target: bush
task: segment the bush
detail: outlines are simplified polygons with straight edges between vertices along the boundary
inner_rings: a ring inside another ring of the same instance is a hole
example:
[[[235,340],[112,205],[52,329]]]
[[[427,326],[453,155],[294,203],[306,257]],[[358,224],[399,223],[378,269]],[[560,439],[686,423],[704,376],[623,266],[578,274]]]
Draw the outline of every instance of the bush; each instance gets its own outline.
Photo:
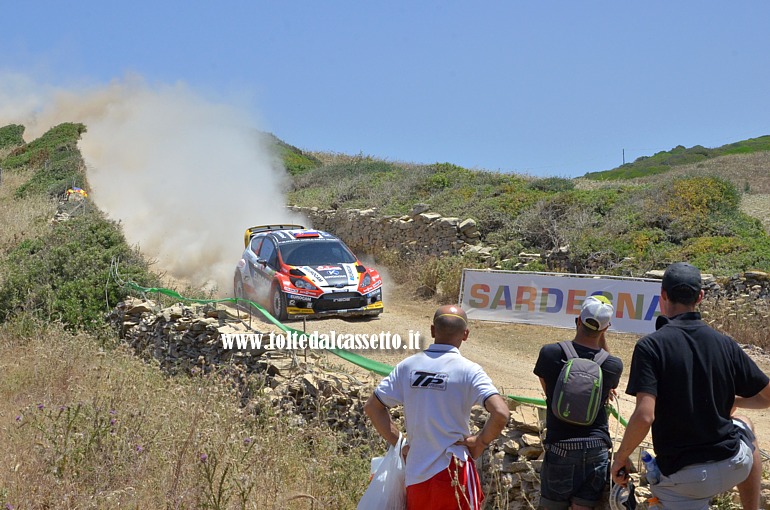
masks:
[[[127,295],[127,291],[110,277],[110,265],[113,260],[121,260],[120,270],[123,277],[143,282],[157,282],[157,278],[151,275],[146,264],[137,253],[129,247],[116,224],[105,219],[99,212],[90,212],[67,221],[54,224],[49,235],[23,242],[10,251],[3,265],[4,279],[0,287],[0,321],[4,321],[19,311],[26,311],[53,320],[58,320],[71,328],[99,329],[104,321],[103,314]]]
[[[24,145],[23,135],[25,128],[21,125],[17,125],[13,124],[0,128],[0,149],[16,147]]]
[[[29,164],[36,165],[41,164],[50,159],[58,159],[65,153],[77,152],[76,142],[86,130],[83,124],[63,123],[51,129],[39,138],[28,144],[21,150],[5,159],[3,165],[8,168],[18,168]]]
[[[435,296],[438,301],[443,304],[457,303],[460,291],[463,268],[480,268],[487,267],[471,256],[450,256],[441,258],[433,257],[425,259],[422,263],[418,263],[416,268],[419,290],[425,297]]]
[[[558,177],[547,177],[549,178],[538,179],[529,183],[526,188],[547,192],[555,192],[570,191],[575,188],[575,184],[571,179]]]

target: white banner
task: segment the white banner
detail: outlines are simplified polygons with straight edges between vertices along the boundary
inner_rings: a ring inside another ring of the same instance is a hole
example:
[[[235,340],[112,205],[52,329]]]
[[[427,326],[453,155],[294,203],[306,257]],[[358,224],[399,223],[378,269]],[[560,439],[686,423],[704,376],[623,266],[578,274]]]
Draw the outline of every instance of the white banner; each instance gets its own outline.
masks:
[[[600,294],[606,296],[613,304],[615,312],[610,329],[619,332],[646,334],[655,331],[655,320],[660,314],[659,302],[661,284],[659,280],[634,279],[620,279],[611,277],[526,273],[518,272],[464,269],[460,301],[470,319],[527,323],[569,328],[575,328],[575,319],[579,314],[583,301],[587,296]]]

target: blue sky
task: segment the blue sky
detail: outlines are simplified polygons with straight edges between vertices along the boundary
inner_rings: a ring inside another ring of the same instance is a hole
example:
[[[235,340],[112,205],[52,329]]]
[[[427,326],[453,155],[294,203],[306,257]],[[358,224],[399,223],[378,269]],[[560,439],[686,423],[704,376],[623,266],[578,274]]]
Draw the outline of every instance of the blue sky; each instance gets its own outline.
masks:
[[[521,1],[456,2],[270,2],[136,1],[128,2],[42,0],[35,2],[5,2],[0,37],[0,72],[25,73],[40,83],[75,89],[139,74],[151,85],[183,83],[212,101],[230,103],[248,111],[255,123],[298,148],[367,155],[412,163],[451,162],[465,167],[553,176],[575,176],[620,165],[624,148],[627,161],[681,144],[713,147],[770,132],[770,1],[527,2]]]

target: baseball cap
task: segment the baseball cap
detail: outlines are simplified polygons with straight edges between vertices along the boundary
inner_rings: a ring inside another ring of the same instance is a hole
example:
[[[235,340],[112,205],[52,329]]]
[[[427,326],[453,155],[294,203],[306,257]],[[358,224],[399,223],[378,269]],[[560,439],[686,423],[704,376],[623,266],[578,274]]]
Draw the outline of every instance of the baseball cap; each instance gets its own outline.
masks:
[[[580,317],[582,323],[588,328],[592,330],[599,331],[606,329],[610,324],[614,312],[614,308],[610,301],[603,295],[594,295],[586,298],[581,308]]]
[[[668,266],[664,273],[662,281],[662,288],[668,293],[676,288],[684,286],[689,288],[695,292],[699,292],[702,287],[702,280],[700,271],[697,267],[685,262],[677,262]]]

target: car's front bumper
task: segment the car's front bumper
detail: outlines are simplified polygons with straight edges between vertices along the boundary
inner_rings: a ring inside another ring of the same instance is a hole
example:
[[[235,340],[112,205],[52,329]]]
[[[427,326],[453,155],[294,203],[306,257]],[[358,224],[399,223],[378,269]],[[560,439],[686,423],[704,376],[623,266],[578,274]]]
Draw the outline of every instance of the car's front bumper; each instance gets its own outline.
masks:
[[[297,303],[291,304],[291,298],[287,296],[287,314],[291,317],[296,317],[347,316],[369,316],[378,315],[383,312],[384,307],[383,302],[379,300],[372,303],[368,303],[361,305],[363,303],[354,303],[360,306],[335,306],[331,308],[324,306],[322,299],[320,298],[307,302],[301,302],[299,307]]]

